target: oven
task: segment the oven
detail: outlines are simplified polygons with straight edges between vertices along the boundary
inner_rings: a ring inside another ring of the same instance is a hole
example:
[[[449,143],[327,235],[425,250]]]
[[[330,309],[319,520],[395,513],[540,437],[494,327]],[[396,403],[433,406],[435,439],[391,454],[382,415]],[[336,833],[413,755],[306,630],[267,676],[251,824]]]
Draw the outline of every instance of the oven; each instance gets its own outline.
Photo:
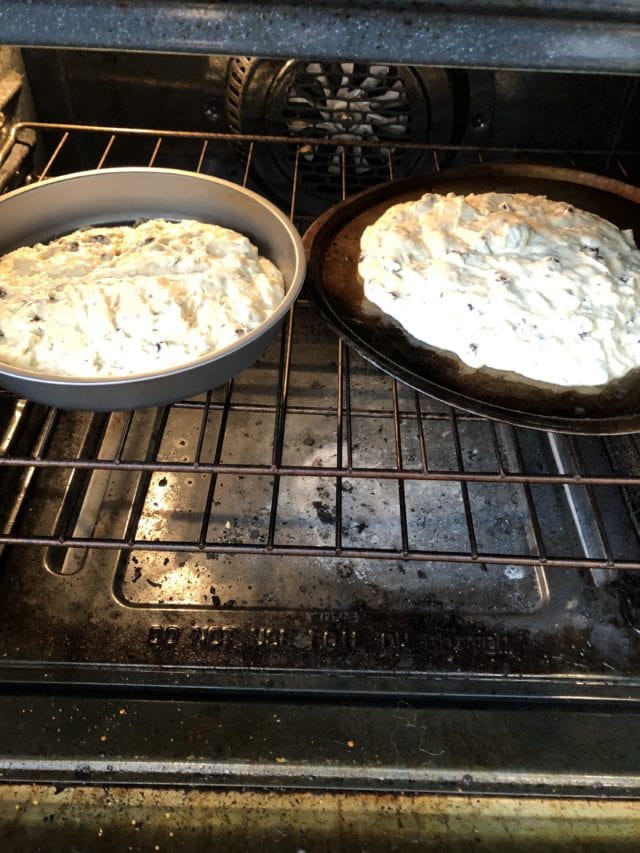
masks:
[[[640,584],[640,445],[637,434],[590,436],[516,427],[441,403],[386,375],[330,330],[304,290],[275,342],[253,367],[199,396],[154,409],[94,413],[46,407],[0,391],[0,805],[4,838],[40,849],[157,849],[304,849],[402,849],[411,844],[494,850],[545,843],[574,848],[581,839],[621,847],[639,827],[634,802],[640,791]],[[120,166],[172,167],[226,178],[272,199],[304,232],[325,209],[373,185],[461,166],[497,163],[556,165],[639,184],[640,29],[633,3],[496,3],[482,8],[459,3],[297,4],[134,2],[96,4],[58,1],[4,4],[0,17],[0,184],[3,191],[73,171]]]

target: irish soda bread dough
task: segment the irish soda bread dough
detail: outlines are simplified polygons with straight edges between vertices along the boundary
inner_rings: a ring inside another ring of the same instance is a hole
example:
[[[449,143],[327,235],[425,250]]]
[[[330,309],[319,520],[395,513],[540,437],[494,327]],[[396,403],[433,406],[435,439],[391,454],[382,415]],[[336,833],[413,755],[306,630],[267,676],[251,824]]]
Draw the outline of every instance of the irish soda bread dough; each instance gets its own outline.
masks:
[[[399,322],[417,340],[453,352],[470,367],[511,371],[534,380],[565,386],[597,386],[621,377],[640,364],[640,255],[630,231],[621,231],[606,220],[565,203],[526,194],[427,195],[417,201],[398,204],[389,209],[362,234],[359,267],[366,297]]]
[[[146,221],[134,226],[96,227],[78,231],[48,243],[18,249],[0,258],[0,362],[59,375],[82,377],[111,377],[174,368],[232,343],[268,318],[284,297],[283,278],[275,266],[262,256],[245,236],[223,227],[190,220],[171,222],[159,219]]]

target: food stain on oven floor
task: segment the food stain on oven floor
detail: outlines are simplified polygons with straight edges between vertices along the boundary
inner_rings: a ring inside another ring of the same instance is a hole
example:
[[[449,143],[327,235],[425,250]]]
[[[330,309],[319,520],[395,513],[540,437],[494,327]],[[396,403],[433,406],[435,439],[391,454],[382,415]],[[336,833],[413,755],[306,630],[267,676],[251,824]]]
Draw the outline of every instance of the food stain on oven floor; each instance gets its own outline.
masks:
[[[272,475],[219,474],[213,484],[211,474],[159,472],[151,477],[135,535],[142,540],[196,541],[201,534],[202,516],[191,508],[204,506],[213,486],[211,516],[206,531],[207,553],[148,553],[131,557],[119,576],[118,594],[122,601],[137,605],[348,610],[353,607],[415,611],[437,607],[462,608],[465,612],[524,613],[536,611],[545,601],[545,588],[535,567],[468,567],[451,564],[313,556],[280,558],[264,554],[218,554],[214,545],[266,545],[274,502],[274,481]],[[402,548],[397,482],[383,478],[302,476],[281,478],[275,508],[274,545],[308,548],[335,546],[338,531],[342,548]],[[300,354],[291,375],[281,464],[307,468],[332,468],[347,457],[346,434],[341,448],[336,445],[335,417],[315,413],[319,404],[325,407],[336,400],[334,339],[318,332],[310,317],[311,335],[302,316],[294,343]],[[223,445],[215,450],[221,411],[212,410],[200,459],[232,464],[263,464],[273,457],[275,417],[267,411],[274,403],[278,341],[264,359],[237,379],[230,402],[241,408],[228,410]],[[393,465],[395,449],[389,379],[354,357],[351,366],[351,398],[350,447],[354,466],[374,469]],[[411,548],[457,551],[469,547],[462,487],[457,482],[405,481],[408,540]],[[501,510],[496,517],[496,500],[479,485],[468,490],[479,528],[487,528],[494,550],[527,552],[531,546],[523,491],[517,486],[497,487]],[[193,459],[198,440],[198,421],[188,409],[172,409],[157,457],[169,463]],[[462,423],[460,433],[467,466],[474,471],[492,464],[491,436],[484,423]],[[445,420],[426,421],[431,465],[455,468],[451,430]],[[414,424],[409,417],[401,418],[402,464],[407,469],[420,467],[420,452]],[[400,404],[408,404],[412,391],[400,388]],[[300,573],[292,584],[291,567]],[[339,532],[337,500],[341,503]]]
[[[549,471],[543,436],[464,416],[423,397],[417,410],[414,394],[351,354],[348,374],[349,418],[342,412],[341,432],[337,430],[340,349],[303,307],[295,324],[285,418],[278,418],[280,341],[229,387],[166,409],[99,415],[61,412],[47,453],[129,461],[153,459],[153,470],[119,467],[70,473],[63,468],[37,470],[30,485],[28,513],[19,514],[13,531],[67,531],[67,535],[135,541],[133,550],[46,547],[32,551],[28,565],[1,575],[8,599],[39,613],[49,597],[56,602],[56,620],[65,626],[60,654],[71,658],[98,642],[101,655],[119,660],[124,651],[154,658],[217,655],[220,660],[275,661],[277,654],[301,667],[328,656],[349,666],[370,652],[410,668],[422,657],[441,667],[484,664],[508,672],[516,654],[528,656],[534,669],[570,664],[579,672],[600,656],[603,670],[624,668],[634,649],[622,642],[614,596],[604,587],[589,601],[590,578],[575,571],[509,563],[509,554],[536,554],[532,505],[549,553],[572,557],[581,547],[562,487],[508,482],[462,482],[457,475],[460,470],[496,476],[499,461],[508,470]],[[459,564],[445,557],[470,552],[472,535],[478,551],[507,555],[505,564]],[[435,562],[401,558],[406,551],[435,551],[443,556]],[[32,639],[15,636],[15,646],[53,642],[50,633],[37,631]],[[423,479],[422,430],[430,469],[445,475],[437,479]],[[590,632],[593,606],[612,631]],[[401,480],[388,476],[396,464],[418,477]],[[273,466],[290,466],[296,474],[274,477]],[[92,626],[91,637],[78,623],[78,613]],[[210,462],[223,467],[214,475],[206,467]]]

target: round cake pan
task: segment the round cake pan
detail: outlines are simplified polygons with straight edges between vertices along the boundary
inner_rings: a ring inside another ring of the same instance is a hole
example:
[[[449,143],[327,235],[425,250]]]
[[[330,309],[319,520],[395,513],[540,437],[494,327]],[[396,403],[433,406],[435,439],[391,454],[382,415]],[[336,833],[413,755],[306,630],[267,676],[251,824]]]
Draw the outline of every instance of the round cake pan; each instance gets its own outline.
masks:
[[[225,180],[178,170],[154,168],[116,168],[70,174],[14,191],[0,198],[0,255],[16,248],[50,240],[79,228],[104,225],[130,224],[140,219],[163,218],[171,220],[192,219],[228,227],[246,235],[282,272],[285,285],[285,298],[269,318],[233,344],[192,361],[160,372],[97,378],[74,378],[23,369],[0,363],[0,385],[30,400],[60,407],[93,410],[134,409],[164,404],[187,398],[220,385],[246,368],[261,356],[272,342],[301,288],[305,272],[305,254],[300,237],[292,223],[279,209],[257,194]]]

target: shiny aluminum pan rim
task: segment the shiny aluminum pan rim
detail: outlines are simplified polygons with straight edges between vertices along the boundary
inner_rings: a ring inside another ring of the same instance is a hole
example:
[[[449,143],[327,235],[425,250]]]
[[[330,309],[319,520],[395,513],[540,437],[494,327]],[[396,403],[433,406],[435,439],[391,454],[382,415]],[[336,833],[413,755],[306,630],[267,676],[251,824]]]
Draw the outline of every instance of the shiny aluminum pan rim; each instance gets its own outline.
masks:
[[[188,372],[196,368],[217,362],[240,351],[259,338],[275,325],[282,322],[298,296],[303,284],[306,268],[306,258],[301,238],[290,219],[276,206],[260,195],[233,182],[211,176],[179,169],[148,167],[116,167],[105,169],[75,172],[52,178],[14,190],[0,197],[0,218],[4,204],[19,196],[30,193],[35,193],[42,187],[90,178],[98,175],[147,174],[184,176],[208,182],[214,187],[221,186],[257,202],[266,213],[277,220],[289,234],[294,254],[294,271],[290,282],[285,281],[285,297],[270,316],[236,342],[187,362],[163,370],[114,376],[89,377],[83,376],[66,376],[22,368],[0,361],[0,385],[3,375],[58,386],[71,386],[78,388],[118,387],[125,384],[147,380],[151,381]],[[51,235],[50,240],[75,230],[76,225],[65,230],[61,221],[61,230],[56,234]],[[96,218],[96,227],[103,224]],[[2,239],[2,229],[0,224],[0,243]]]

